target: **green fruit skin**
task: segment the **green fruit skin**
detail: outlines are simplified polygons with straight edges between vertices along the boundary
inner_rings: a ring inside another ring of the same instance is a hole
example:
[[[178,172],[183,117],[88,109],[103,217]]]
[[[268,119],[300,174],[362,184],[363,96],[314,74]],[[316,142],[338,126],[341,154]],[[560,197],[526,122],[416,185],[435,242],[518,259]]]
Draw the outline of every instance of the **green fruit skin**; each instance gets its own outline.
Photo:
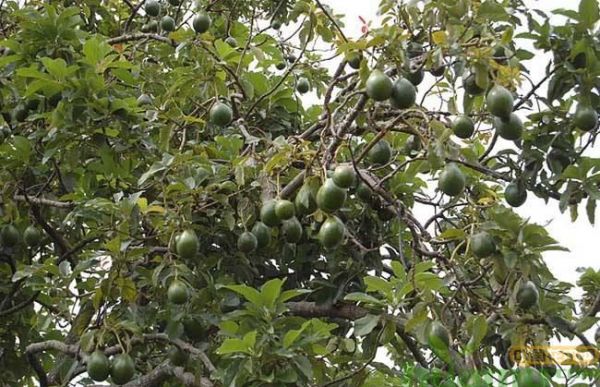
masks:
[[[147,23],[148,24],[143,25],[141,29],[143,33],[144,32],[156,32],[158,29],[158,23],[156,20],[152,20]]]
[[[521,286],[517,293],[517,302],[519,306],[523,309],[528,309],[536,305],[539,299],[539,292],[537,288],[533,282],[528,281]]]
[[[356,189],[356,194],[358,198],[367,203],[370,203],[373,198],[373,192],[369,186],[363,182],[361,182]]]
[[[388,163],[392,156],[392,150],[390,145],[387,141],[382,139],[377,142],[369,151],[367,155],[368,159],[374,164],[380,165],[384,165]]]
[[[431,68],[430,72],[433,76],[438,77],[444,76],[446,67],[442,65],[443,66],[435,67]]]
[[[300,78],[297,83],[296,87],[297,91],[303,94],[309,91],[310,89],[310,85],[309,81],[305,78]]]
[[[571,162],[569,155],[563,150],[558,148],[554,148],[547,154],[547,162],[548,166],[552,172],[558,174],[562,172]]]
[[[406,79],[408,79],[414,86],[418,86],[423,80],[425,75],[423,70],[419,69],[418,71],[412,72],[406,74]]]
[[[122,354],[116,356],[112,361],[110,373],[113,382],[118,385],[122,385],[130,381],[133,377],[135,373],[135,364],[132,358],[127,354]]]
[[[358,52],[353,52],[349,54],[348,55],[346,59],[348,63],[349,66],[354,69],[359,69],[361,64],[362,59],[362,55]]]
[[[261,248],[265,247],[269,245],[271,240],[271,229],[262,222],[257,222],[253,227],[251,232],[253,233],[256,238],[257,242],[257,248]]]
[[[165,31],[166,31],[170,32],[175,30],[175,21],[172,17],[168,16],[164,16],[161,20],[161,28]]]
[[[393,85],[389,77],[379,70],[373,70],[367,80],[366,85],[366,89],[367,95],[371,98],[376,101],[382,101],[386,100],[391,97]]]
[[[254,251],[258,246],[258,241],[255,235],[251,232],[245,231],[239,237],[237,242],[237,246],[240,251],[247,253]]]
[[[474,132],[474,124],[470,117],[466,116],[467,115],[462,115],[457,118],[453,123],[452,128],[455,135],[460,138],[465,139],[470,138]]]
[[[327,249],[332,249],[340,245],[344,239],[345,231],[345,225],[338,217],[334,216],[329,216],[321,226],[319,230],[318,237],[323,247]]]
[[[176,250],[178,255],[184,259],[190,259],[194,258],[197,254],[199,246],[198,239],[194,231],[190,229],[191,230],[186,230],[181,234],[179,236],[176,242]]]
[[[447,329],[440,323],[434,320],[431,324],[428,330],[427,338],[428,344],[432,349],[437,350],[443,350],[448,348],[450,344],[450,340],[449,335]]]
[[[316,197],[316,201],[318,208],[325,212],[332,212],[342,207],[346,199],[346,190],[343,189],[337,186],[332,179],[327,179],[323,185],[319,189]]]
[[[588,106],[579,105],[575,113],[573,121],[574,125],[579,129],[585,131],[590,131],[596,128],[598,121],[598,115],[596,111],[592,108]]]
[[[176,347],[174,347],[170,349],[168,356],[171,363],[175,366],[184,366],[188,360],[188,356],[187,352],[183,351]]]
[[[303,232],[302,225],[296,217],[293,217],[290,219],[282,222],[282,232],[286,242],[291,243],[298,243],[301,239]]]
[[[317,210],[316,198],[317,188],[308,184],[304,184],[300,189],[296,195],[294,202],[296,211],[299,215],[308,215],[313,213]]]
[[[471,241],[471,248],[474,254],[478,257],[482,258],[487,257],[494,253],[496,249],[494,241],[492,237],[488,233],[484,232],[480,232],[472,236]]]
[[[451,196],[456,196],[462,193],[465,187],[466,181],[465,177],[461,170],[457,166],[453,164],[448,164],[445,168],[440,175],[438,182],[438,188],[445,194]]]
[[[523,124],[520,118],[515,114],[511,113],[507,120],[497,117],[494,118],[494,126],[497,131],[499,136],[507,140],[517,140],[521,138],[523,130]]]
[[[276,200],[270,200],[265,202],[261,208],[260,213],[260,218],[263,223],[269,227],[274,227],[279,225],[280,221],[275,211]]]
[[[16,245],[20,240],[20,236],[19,232],[15,226],[11,225],[4,226],[0,232],[0,240],[3,246],[8,247],[12,247]]]
[[[146,3],[145,8],[145,10],[148,15],[151,16],[155,17],[159,15],[160,11],[160,4],[158,1],[154,0],[150,0]]]
[[[473,96],[482,94],[485,90],[479,87],[476,83],[476,79],[474,74],[471,74],[465,78],[463,82],[463,86],[464,88],[466,93]]]
[[[231,37],[227,37],[225,41],[228,45],[234,48],[238,46],[238,43],[236,39],[230,36]]]
[[[170,285],[167,291],[167,296],[169,301],[174,304],[178,305],[185,304],[188,299],[188,287],[182,282],[178,280],[174,280]]]
[[[338,166],[335,170],[332,178],[334,182],[338,187],[343,188],[349,188],[355,184],[356,180],[356,176],[353,166],[344,165],[342,166]]]
[[[275,214],[279,220],[286,220],[290,219],[295,216],[295,206],[291,201],[282,199],[277,201],[275,205]]]
[[[491,114],[497,117],[505,118],[509,118],[513,110],[514,100],[512,95],[510,91],[505,88],[501,86],[494,86],[489,92],[486,97],[486,102],[488,110]]]
[[[391,103],[394,108],[401,109],[405,109],[411,107],[415,103],[416,99],[416,88],[408,79],[402,78],[395,81],[393,85],[391,97]]]
[[[519,207],[524,204],[527,198],[527,190],[520,188],[517,183],[511,183],[507,185],[504,193],[506,202],[513,207]]]
[[[270,25],[272,29],[279,30],[281,27],[281,22],[277,21],[278,20],[273,20]]]
[[[40,243],[42,236],[40,230],[34,226],[30,225],[25,230],[23,234],[23,238],[26,245],[32,247],[37,245]]]
[[[232,120],[233,114],[232,110],[230,106],[224,103],[218,102],[213,105],[210,110],[209,114],[210,122],[216,125],[221,126],[225,126],[229,124]]]
[[[107,379],[109,375],[110,369],[110,365],[109,360],[103,352],[99,351],[94,351],[88,358],[86,368],[89,377],[95,381],[103,381]]]
[[[207,14],[202,13],[202,14],[197,15],[193,20],[193,29],[198,33],[203,33],[209,30],[210,27],[212,22],[210,16]]]
[[[531,367],[527,367],[519,370],[516,377],[517,385],[519,387],[542,387],[546,385],[547,381],[540,373],[537,369]]]
[[[286,64],[284,62],[280,62],[276,64],[276,69],[281,70],[285,69],[286,68]]]

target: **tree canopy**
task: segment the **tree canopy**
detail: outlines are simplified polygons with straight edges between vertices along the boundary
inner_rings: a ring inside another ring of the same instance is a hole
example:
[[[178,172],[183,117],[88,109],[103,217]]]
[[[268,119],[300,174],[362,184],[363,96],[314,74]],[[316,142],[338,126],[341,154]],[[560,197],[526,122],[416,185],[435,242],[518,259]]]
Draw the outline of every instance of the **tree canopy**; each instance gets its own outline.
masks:
[[[600,107],[600,15],[597,0],[581,0],[576,10],[558,9],[547,15],[524,0],[379,1],[380,22],[363,26],[363,35],[352,40],[343,33],[344,17],[320,0],[61,0],[0,2],[0,386],[89,385],[104,381],[126,386],[307,386],[490,385],[489,374],[522,387],[598,380],[597,367],[548,364],[518,368],[511,351],[544,352],[549,342],[575,338],[583,355],[596,350],[588,338],[600,311],[600,271],[584,267],[576,284],[557,281],[544,262],[544,252],[563,248],[543,227],[522,218],[513,210],[534,196],[576,219],[581,211],[593,225],[600,192],[600,158],[593,157]],[[584,292],[577,300],[568,292],[577,284]]]

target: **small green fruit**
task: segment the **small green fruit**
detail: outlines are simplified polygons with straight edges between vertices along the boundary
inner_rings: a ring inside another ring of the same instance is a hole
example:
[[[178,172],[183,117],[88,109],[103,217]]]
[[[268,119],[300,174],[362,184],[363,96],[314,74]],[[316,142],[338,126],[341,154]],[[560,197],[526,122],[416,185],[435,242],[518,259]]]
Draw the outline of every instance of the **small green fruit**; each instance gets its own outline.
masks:
[[[332,212],[342,207],[346,199],[346,190],[336,185],[332,179],[327,179],[317,192],[316,199],[317,205],[322,211],[327,212]]]
[[[347,61],[349,66],[354,69],[359,69],[362,61],[362,55],[360,52],[354,51],[348,54],[346,58]]]
[[[414,86],[418,86],[423,81],[424,77],[425,74],[423,69],[420,69],[414,72],[410,72],[406,74],[406,79],[408,79]]]
[[[464,79],[463,84],[466,93],[473,96],[482,94],[485,90],[477,85],[476,80],[475,74],[470,74]]]
[[[388,163],[391,159],[392,155],[392,150],[390,144],[385,139],[381,139],[369,150],[367,156],[370,162],[377,165],[384,165]]]
[[[201,13],[196,16],[193,20],[193,29],[198,33],[203,33],[209,30],[212,21],[209,15],[205,13]]]
[[[167,291],[167,297],[170,302],[177,305],[185,304],[188,299],[188,288],[186,284],[178,280],[174,280],[170,285]]]
[[[277,201],[275,205],[275,211],[276,215],[279,220],[286,220],[290,219],[295,216],[295,209],[294,205],[291,201],[282,199]]]
[[[258,245],[258,241],[255,235],[251,232],[245,231],[238,237],[237,246],[240,251],[244,253],[248,253],[252,252],[257,249]]]
[[[155,17],[159,15],[160,11],[160,4],[158,1],[154,0],[148,0],[145,5],[145,11],[148,16],[150,16]]]
[[[511,183],[507,185],[504,193],[506,202],[513,207],[519,207],[524,204],[527,198],[527,190],[523,188],[517,183]]]
[[[365,183],[361,181],[356,189],[356,193],[357,197],[361,199],[363,202],[367,203],[371,203],[371,202],[373,198],[373,192],[369,186]]]
[[[332,249],[340,245],[344,239],[345,231],[345,225],[338,217],[334,216],[329,216],[321,226],[319,230],[318,238],[325,249]]]
[[[225,126],[229,124],[232,120],[233,114],[232,110],[230,106],[226,104],[221,102],[217,102],[212,106],[210,110],[209,115],[210,122],[216,125],[221,126]]]
[[[231,47],[235,48],[238,47],[238,43],[237,40],[233,37],[230,36],[225,39],[225,43],[226,43]]]
[[[471,118],[465,115],[461,115],[453,122],[452,127],[454,133],[457,137],[465,139],[470,138],[474,132],[474,124]]]
[[[280,21],[275,19],[274,18],[271,22],[270,26],[275,30],[279,30],[280,29],[282,25]]]
[[[367,95],[371,98],[376,101],[382,101],[386,100],[391,97],[392,93],[393,84],[389,77],[381,71],[377,69],[372,71],[366,82],[366,89]]]
[[[164,16],[161,20],[160,25],[161,23],[161,27],[164,31],[171,32],[175,30],[176,26],[175,20],[172,17],[168,16]]]
[[[498,133],[500,137],[505,139],[514,141],[520,139],[522,135],[523,129],[523,124],[520,118],[514,113],[510,113],[508,119],[497,117],[494,118],[494,126]]]
[[[133,377],[135,373],[135,364],[132,358],[127,354],[120,354],[113,358],[110,372],[113,382],[118,385],[123,385],[130,381]]]
[[[309,80],[303,77],[299,79],[296,86],[296,90],[300,93],[303,94],[309,91],[310,89],[310,85]]]
[[[102,351],[96,350],[87,358],[86,365],[86,370],[90,378],[96,381],[103,381],[107,379],[109,375],[110,369],[110,364],[108,359]]]
[[[145,33],[156,32],[158,31],[158,23],[156,20],[152,20],[145,24],[141,27],[141,31]]]
[[[294,244],[294,243],[298,243],[301,239],[303,232],[302,225],[296,217],[290,218],[292,219],[284,220],[281,227],[282,233],[286,242]]]
[[[497,117],[505,118],[506,119],[510,117],[513,110],[514,100],[511,92],[505,88],[501,86],[497,85],[492,88],[489,92],[486,97],[486,102],[488,111],[493,115]]]
[[[32,225],[29,225],[25,230],[23,234],[23,238],[26,245],[30,247],[38,246],[41,241],[42,235],[39,229]]]
[[[586,131],[590,131],[596,128],[598,124],[598,113],[592,107],[579,104],[574,115],[573,122],[574,126],[581,130]]]
[[[335,170],[332,178],[334,182],[338,187],[343,188],[349,188],[355,184],[356,180],[356,175],[353,167],[349,165],[339,165]]]
[[[400,109],[405,109],[411,107],[415,103],[416,99],[416,89],[414,85],[408,80],[404,78],[400,78],[394,82],[392,89],[391,101],[391,105],[395,108]]]
[[[12,247],[16,245],[20,240],[20,236],[19,232],[15,226],[9,224],[9,225],[4,226],[0,232],[0,241],[3,246],[8,247]]]
[[[252,232],[256,238],[257,242],[257,248],[262,248],[268,246],[270,242],[271,238],[271,229],[262,222],[256,222],[252,229]]]
[[[263,223],[269,227],[274,227],[280,224],[280,220],[275,211],[275,207],[276,203],[275,200],[270,200],[265,202],[261,208],[260,213],[260,218]]]
[[[279,62],[275,65],[277,70],[283,70],[287,67],[286,66],[285,62]]]
[[[440,175],[438,182],[438,188],[445,194],[451,196],[456,196],[462,193],[465,187],[466,181],[465,177],[461,170],[453,163],[447,165]]]
[[[486,232],[479,232],[471,237],[471,248],[473,252],[476,256],[481,258],[488,257],[496,251],[496,247],[493,238]]]
[[[186,259],[191,259],[196,257],[198,250],[199,246],[199,242],[197,237],[194,231],[189,229],[181,233],[178,237],[176,241],[176,249],[177,253],[181,258]]]
[[[528,309],[536,305],[539,299],[539,292],[537,288],[533,282],[528,281],[521,285],[518,291],[516,296],[518,305],[523,309]]]

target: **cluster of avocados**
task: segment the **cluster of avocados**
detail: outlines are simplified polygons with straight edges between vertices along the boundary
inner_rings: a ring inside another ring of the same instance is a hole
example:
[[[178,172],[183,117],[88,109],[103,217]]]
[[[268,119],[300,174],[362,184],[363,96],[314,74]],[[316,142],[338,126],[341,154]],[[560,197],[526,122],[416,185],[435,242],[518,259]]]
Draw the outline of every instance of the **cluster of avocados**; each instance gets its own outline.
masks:
[[[157,32],[160,26],[161,29],[166,32],[173,32],[176,28],[176,22],[174,18],[168,15],[163,15],[159,23],[155,20],[151,20],[142,26],[142,32]],[[210,16],[206,13],[203,12],[196,15],[192,21],[192,26],[195,31],[200,34],[204,33],[208,31],[212,23]],[[145,12],[148,17],[156,17],[160,16],[162,11],[161,2],[157,0],[149,0],[145,3],[144,8]],[[168,0],[168,3],[173,7],[179,7],[182,0]],[[228,36],[226,42],[235,48],[238,42],[233,38]]]
[[[29,226],[24,230],[22,236],[18,230],[13,224],[9,224],[2,227],[0,231],[0,246],[8,248],[12,248],[18,245],[22,240],[25,244],[27,246],[32,248],[39,245],[42,241],[42,232],[36,227],[32,225]]]
[[[133,377],[135,373],[135,363],[132,357],[128,354],[124,353],[117,355],[111,360],[100,350],[96,350],[87,357],[86,364],[86,369],[89,377],[95,381],[105,381],[110,376],[113,382],[118,385],[123,385],[130,381]]]

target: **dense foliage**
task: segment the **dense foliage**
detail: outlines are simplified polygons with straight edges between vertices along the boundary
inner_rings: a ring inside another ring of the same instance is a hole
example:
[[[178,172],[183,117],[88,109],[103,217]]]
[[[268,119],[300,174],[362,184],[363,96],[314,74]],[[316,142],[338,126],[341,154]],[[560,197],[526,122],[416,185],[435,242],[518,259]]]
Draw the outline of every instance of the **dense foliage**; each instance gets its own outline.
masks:
[[[590,156],[598,131],[600,103],[600,17],[597,0],[581,0],[578,11],[556,10],[552,16],[526,6],[522,0],[380,1],[381,23],[364,26],[361,38],[350,40],[342,33],[343,19],[319,0],[109,0],[1,1],[0,5],[0,125],[0,386],[85,384],[106,380],[131,386],[170,385],[231,386],[368,386],[488,384],[490,372],[521,386],[541,386],[552,378],[568,384],[577,379],[586,385],[599,376],[595,367],[560,367],[516,368],[509,350],[545,345],[554,339],[573,338],[591,348],[585,333],[594,327],[600,307],[600,272],[585,268],[578,283],[584,291],[581,300],[568,296],[573,284],[557,281],[544,263],[543,252],[561,248],[542,226],[525,221],[512,210],[534,195],[576,218],[582,210],[593,224],[600,193],[600,159]],[[530,67],[533,57],[547,55],[546,68]]]

